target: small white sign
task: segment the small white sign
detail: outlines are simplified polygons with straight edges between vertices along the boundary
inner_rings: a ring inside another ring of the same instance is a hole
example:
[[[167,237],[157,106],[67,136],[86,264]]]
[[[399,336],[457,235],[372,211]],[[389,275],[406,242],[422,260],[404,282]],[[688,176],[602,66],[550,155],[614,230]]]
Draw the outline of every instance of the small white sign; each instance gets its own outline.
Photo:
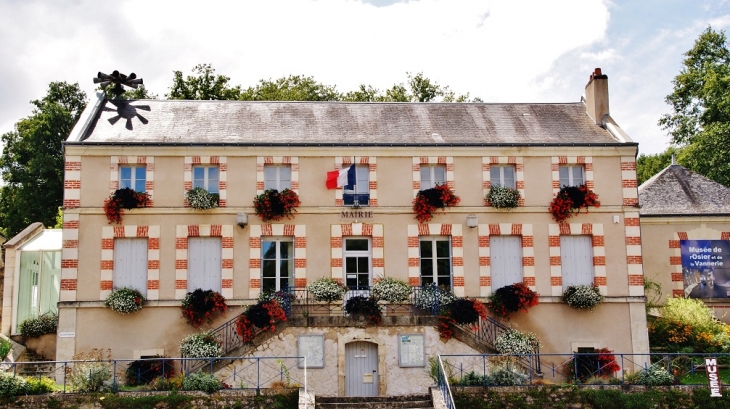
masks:
[[[59,338],[75,338],[75,332],[59,332],[58,335]]]
[[[706,371],[711,397],[722,397],[718,366],[716,358],[706,358]]]

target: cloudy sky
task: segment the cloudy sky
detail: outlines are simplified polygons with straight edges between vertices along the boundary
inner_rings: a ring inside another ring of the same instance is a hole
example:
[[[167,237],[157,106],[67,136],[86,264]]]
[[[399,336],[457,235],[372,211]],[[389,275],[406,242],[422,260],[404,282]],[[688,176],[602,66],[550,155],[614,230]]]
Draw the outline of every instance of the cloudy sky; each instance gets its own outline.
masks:
[[[90,97],[94,92],[93,78],[98,71],[135,72],[152,92],[162,96],[169,91],[174,69],[187,73],[198,63],[211,63],[218,73],[231,76],[231,83],[250,87],[260,80],[295,74],[306,75],[344,91],[354,90],[361,82],[383,89],[406,80],[406,72],[419,72],[454,91],[480,97],[486,102],[578,102],[591,71],[600,66],[609,77],[610,113],[639,145],[642,153],[658,153],[668,146],[667,134],[656,125],[661,114],[669,112],[663,98],[672,91],[671,79],[679,72],[683,55],[707,26],[725,30],[730,24],[730,0],[715,0],[312,0],[182,1],[0,0],[0,134],[12,130],[15,122],[31,113],[30,100],[43,97],[50,81],[78,82]]]

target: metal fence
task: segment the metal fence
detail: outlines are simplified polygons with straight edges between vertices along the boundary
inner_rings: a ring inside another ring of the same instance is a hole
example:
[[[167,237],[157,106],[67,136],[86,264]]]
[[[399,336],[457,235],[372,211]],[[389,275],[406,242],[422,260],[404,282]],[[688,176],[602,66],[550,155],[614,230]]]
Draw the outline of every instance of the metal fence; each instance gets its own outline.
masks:
[[[449,383],[449,378],[440,355],[437,358],[438,367],[437,368],[437,385],[444,399],[447,409],[455,409],[455,405],[451,391]]]

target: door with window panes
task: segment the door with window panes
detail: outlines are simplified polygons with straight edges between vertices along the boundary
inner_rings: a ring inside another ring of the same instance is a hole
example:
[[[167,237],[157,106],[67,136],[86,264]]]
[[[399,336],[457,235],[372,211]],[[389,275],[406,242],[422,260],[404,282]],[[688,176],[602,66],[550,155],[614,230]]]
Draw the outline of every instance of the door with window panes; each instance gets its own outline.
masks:
[[[432,283],[436,283],[436,285],[451,288],[452,284],[451,257],[450,237],[421,237],[419,245],[420,249],[420,261],[421,283],[422,286],[428,285]]]
[[[263,293],[283,290],[289,287],[293,287],[294,282],[293,275],[293,244],[292,240],[272,239],[262,240],[262,276],[261,289]]]
[[[372,284],[371,269],[372,264],[371,260],[372,256],[371,246],[371,242],[369,238],[356,238],[344,238],[343,249],[343,262],[345,277],[345,284],[351,289],[366,289]]]

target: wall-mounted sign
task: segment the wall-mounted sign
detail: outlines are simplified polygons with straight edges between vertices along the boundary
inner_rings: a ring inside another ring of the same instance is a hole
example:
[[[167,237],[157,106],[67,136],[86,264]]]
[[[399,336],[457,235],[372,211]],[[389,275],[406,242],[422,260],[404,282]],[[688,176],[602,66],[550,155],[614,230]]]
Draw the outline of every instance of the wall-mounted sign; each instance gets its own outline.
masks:
[[[425,338],[424,334],[398,334],[399,360],[399,367],[425,367]]]
[[[730,298],[730,241],[724,240],[680,240],[682,269],[685,295],[691,298]]]
[[[709,389],[710,389],[711,397],[722,397],[721,388],[721,384],[719,376],[719,372],[716,358],[706,358],[706,371]]]
[[[298,335],[298,356],[302,357],[306,357],[306,368],[324,368],[324,336],[321,334],[310,335]],[[300,361],[298,368],[304,368],[304,361]]]
[[[371,211],[351,210],[353,211],[341,211],[341,218],[348,219],[372,219],[373,217],[373,212]]]
[[[59,332],[58,335],[59,338],[74,338],[75,336],[75,332]]]

